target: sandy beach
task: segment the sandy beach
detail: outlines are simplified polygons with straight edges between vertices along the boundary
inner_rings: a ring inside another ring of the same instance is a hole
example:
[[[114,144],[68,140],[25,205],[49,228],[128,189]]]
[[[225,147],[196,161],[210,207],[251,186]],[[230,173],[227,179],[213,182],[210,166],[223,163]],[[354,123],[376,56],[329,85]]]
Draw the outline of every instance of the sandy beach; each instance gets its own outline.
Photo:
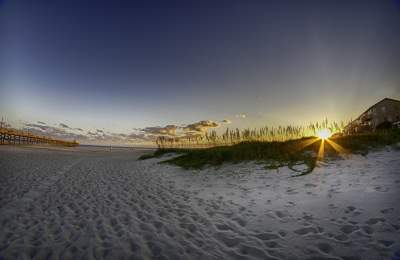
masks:
[[[296,178],[288,167],[277,170],[265,170],[261,164],[250,163],[187,171],[174,166],[157,164],[161,159],[138,161],[137,157],[149,151],[144,150],[112,149],[94,148],[44,149],[4,146],[0,150],[0,259],[294,259],[317,259],[370,260],[389,259],[400,249],[400,152],[388,149],[371,153],[366,156],[353,155],[347,160],[329,160],[309,175]]]

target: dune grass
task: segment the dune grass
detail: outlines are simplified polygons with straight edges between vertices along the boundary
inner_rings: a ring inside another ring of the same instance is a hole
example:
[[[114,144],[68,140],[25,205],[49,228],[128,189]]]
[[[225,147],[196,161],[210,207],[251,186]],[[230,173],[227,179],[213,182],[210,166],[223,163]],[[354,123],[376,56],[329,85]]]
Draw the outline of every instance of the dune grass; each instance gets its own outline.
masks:
[[[258,141],[250,142],[242,142],[238,144],[230,146],[219,146],[210,148],[198,149],[165,148],[156,150],[154,154],[141,156],[141,160],[150,158],[159,157],[165,154],[170,153],[182,154],[176,157],[160,162],[176,165],[188,169],[200,169],[207,165],[216,166],[226,163],[237,163],[249,161],[258,161],[266,164],[266,168],[276,168],[286,166],[296,171],[295,165],[302,164],[307,165],[308,169],[300,171],[300,175],[306,174],[310,172],[316,167],[318,152],[320,148],[322,140],[313,137],[299,139],[286,141],[262,142]],[[349,135],[329,139],[344,148],[346,152],[366,154],[369,150],[380,148],[389,145],[400,143],[400,129],[394,129],[365,134]],[[325,158],[331,158],[338,157],[338,153],[326,140],[324,145],[325,151]]]
[[[326,119],[320,122],[310,123],[308,125],[266,126],[258,128],[232,129],[226,128],[225,131],[218,134],[215,130],[207,131],[203,132],[203,131],[188,132],[183,134],[163,135],[159,136],[155,141],[159,149],[174,148],[206,148],[218,146],[228,146],[238,144],[244,142],[272,142],[276,141],[280,142],[289,140],[298,139],[315,135],[322,130],[328,130],[333,133],[341,132],[346,124],[345,122],[331,122]]]

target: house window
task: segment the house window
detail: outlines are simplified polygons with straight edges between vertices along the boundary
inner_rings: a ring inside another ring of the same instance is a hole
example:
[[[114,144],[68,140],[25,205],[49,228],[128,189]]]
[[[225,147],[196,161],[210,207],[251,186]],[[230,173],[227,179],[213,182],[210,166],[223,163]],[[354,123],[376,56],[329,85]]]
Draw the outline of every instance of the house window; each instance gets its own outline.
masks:
[[[382,112],[386,112],[386,107],[384,106],[382,107],[381,108]]]

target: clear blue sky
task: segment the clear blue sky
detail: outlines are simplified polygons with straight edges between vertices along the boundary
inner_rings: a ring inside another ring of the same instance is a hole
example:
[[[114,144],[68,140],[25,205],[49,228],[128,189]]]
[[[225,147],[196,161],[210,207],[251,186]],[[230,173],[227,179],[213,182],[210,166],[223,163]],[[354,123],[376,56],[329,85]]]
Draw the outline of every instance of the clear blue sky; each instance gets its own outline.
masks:
[[[301,124],[327,117],[332,120],[345,120],[356,116],[370,105],[384,97],[400,98],[400,3],[393,0],[359,1],[254,1],[80,1],[2,0],[0,4],[0,114],[15,122],[32,123],[39,121],[55,126],[61,123],[86,130],[103,129],[111,132],[128,133],[133,129],[172,124],[185,125],[202,120],[220,121],[226,118],[233,122],[229,127],[252,127],[281,124]]]

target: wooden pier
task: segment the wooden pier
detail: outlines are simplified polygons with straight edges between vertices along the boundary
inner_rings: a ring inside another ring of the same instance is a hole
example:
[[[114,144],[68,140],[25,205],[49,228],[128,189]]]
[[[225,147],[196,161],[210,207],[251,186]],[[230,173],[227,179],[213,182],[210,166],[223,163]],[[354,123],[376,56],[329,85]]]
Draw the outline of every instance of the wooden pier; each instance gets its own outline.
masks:
[[[0,145],[44,145],[42,144],[48,145],[63,146],[72,147],[79,146],[79,143],[75,141],[68,141],[53,139],[49,137],[41,136],[32,134],[28,132],[10,128],[0,128]]]

